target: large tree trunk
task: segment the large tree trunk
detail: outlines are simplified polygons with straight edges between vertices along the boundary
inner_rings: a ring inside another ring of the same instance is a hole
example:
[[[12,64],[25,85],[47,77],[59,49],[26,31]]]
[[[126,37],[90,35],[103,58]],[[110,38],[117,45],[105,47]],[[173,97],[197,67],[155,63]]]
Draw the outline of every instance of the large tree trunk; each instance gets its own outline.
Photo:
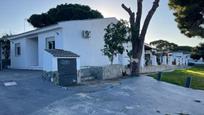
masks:
[[[142,9],[142,4],[143,0],[137,0],[137,15],[135,18],[135,13],[129,8],[122,4],[122,8],[126,11],[127,11],[130,17],[129,19],[131,28],[131,33],[132,51],[133,52],[132,57],[131,72],[132,76],[139,76],[140,72],[140,65],[141,59],[144,43],[145,38],[148,27],[153,15],[158,7],[159,5],[159,1],[161,0],[154,0],[153,5],[145,19],[141,32],[140,34],[140,30],[141,25]]]

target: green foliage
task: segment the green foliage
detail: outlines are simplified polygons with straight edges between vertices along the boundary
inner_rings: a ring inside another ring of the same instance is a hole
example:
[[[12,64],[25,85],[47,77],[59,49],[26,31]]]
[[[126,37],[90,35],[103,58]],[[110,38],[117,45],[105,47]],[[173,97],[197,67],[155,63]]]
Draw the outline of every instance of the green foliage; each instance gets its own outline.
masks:
[[[194,59],[200,59],[201,57],[204,58],[204,43],[200,43],[198,46],[193,49],[193,53],[191,57]]]
[[[7,59],[8,60],[10,56],[10,42],[7,38],[12,35],[6,34],[4,35],[0,38],[0,42],[2,43],[2,52],[6,60]]]
[[[35,27],[39,28],[51,25],[61,21],[76,20],[90,19],[99,18],[103,18],[103,15],[99,12],[96,10],[92,10],[89,6],[76,4],[63,4],[59,5],[55,8],[50,9],[47,13],[37,14],[33,14],[27,21]]]
[[[175,12],[173,13],[176,18],[175,20],[178,24],[178,28],[180,29],[181,33],[182,33],[188,37],[193,37],[198,36],[202,38],[204,38],[204,26],[203,28],[204,20],[204,0],[169,0],[169,4],[170,8]]]
[[[187,46],[179,46],[174,49],[172,50],[175,51],[180,51],[188,53],[191,53],[193,51],[193,47]]]
[[[123,45],[129,41],[129,39],[128,35],[129,29],[127,25],[127,22],[126,22],[122,20],[120,22],[119,20],[117,24],[112,23],[110,24],[109,24],[105,30],[106,34],[105,32],[104,38],[105,44],[103,49],[102,50],[103,54],[107,56],[108,56],[109,59],[112,65],[114,58],[117,54],[123,54],[123,53],[125,49]]]
[[[169,41],[161,40],[158,40],[150,42],[150,45],[154,46],[158,49],[162,51],[171,51],[177,48],[179,46],[177,44],[168,42]]]

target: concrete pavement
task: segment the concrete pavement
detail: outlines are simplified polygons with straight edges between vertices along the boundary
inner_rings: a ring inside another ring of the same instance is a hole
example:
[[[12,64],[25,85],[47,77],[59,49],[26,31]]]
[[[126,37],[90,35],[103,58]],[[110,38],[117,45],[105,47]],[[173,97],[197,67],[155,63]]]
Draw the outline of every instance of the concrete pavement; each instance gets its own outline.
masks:
[[[116,81],[111,81],[99,83],[92,85],[79,86],[75,87],[63,88],[55,86],[48,82],[41,79],[41,72],[31,71],[26,71],[22,72],[9,70],[11,71],[0,72],[0,115],[26,115],[30,114],[35,115],[166,115],[180,115],[184,114],[195,115],[204,115],[204,91],[189,89],[182,87],[170,84],[164,82],[160,82],[148,77],[143,76],[138,78],[131,78],[123,79]],[[6,87],[2,85],[2,82],[12,79],[17,82],[17,86]],[[15,78],[11,76],[16,75]]]

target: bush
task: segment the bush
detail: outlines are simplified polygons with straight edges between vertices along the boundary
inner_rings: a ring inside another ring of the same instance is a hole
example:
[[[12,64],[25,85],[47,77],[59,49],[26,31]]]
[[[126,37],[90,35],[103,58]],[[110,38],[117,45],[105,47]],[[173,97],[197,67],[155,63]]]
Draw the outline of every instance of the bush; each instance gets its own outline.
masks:
[[[2,65],[3,69],[7,69],[8,67],[8,65],[9,67],[11,63],[10,59],[3,59],[2,61]]]

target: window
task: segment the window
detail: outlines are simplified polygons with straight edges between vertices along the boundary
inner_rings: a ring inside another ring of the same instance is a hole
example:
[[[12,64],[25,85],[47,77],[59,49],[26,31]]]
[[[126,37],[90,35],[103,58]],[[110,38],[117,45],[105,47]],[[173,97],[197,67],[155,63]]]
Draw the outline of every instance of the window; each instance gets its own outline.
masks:
[[[55,38],[53,37],[48,37],[50,38],[46,38],[46,49],[55,49]]]
[[[20,43],[16,43],[15,46],[15,56],[20,56],[21,54],[21,50]]]

